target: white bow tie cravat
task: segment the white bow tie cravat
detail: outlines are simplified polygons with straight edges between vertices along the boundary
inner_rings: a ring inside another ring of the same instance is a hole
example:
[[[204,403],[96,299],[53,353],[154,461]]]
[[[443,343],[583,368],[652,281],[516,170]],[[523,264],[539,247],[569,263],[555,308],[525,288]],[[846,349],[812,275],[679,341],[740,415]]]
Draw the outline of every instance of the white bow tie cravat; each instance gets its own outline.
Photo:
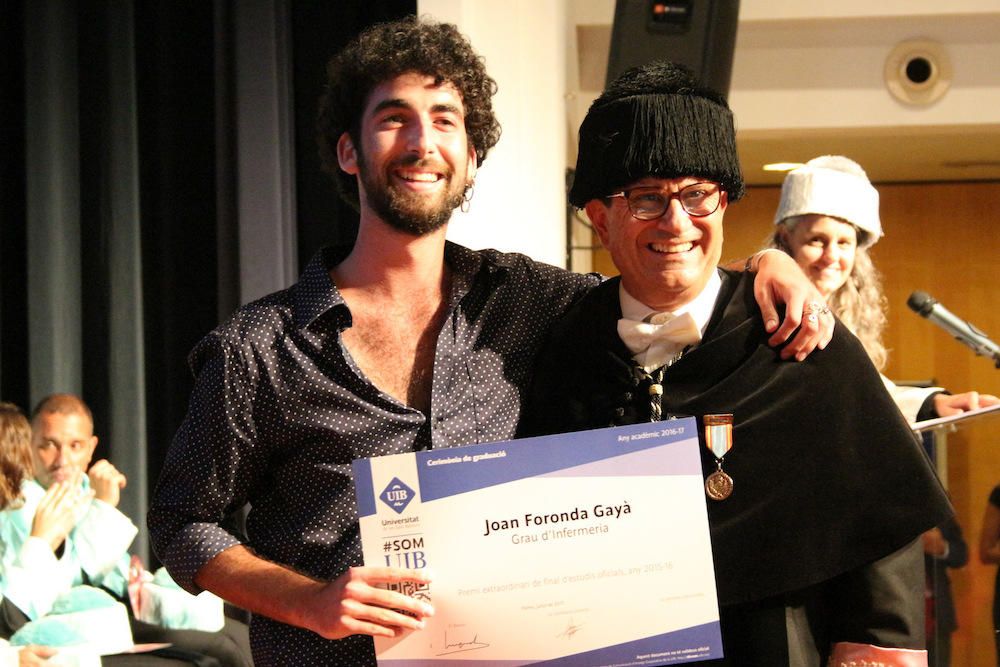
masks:
[[[619,335],[638,363],[648,372],[663,365],[688,345],[699,342],[701,338],[701,331],[691,314],[687,313],[677,316],[670,313],[659,313],[650,317],[648,322],[625,319],[619,319],[617,328]]]

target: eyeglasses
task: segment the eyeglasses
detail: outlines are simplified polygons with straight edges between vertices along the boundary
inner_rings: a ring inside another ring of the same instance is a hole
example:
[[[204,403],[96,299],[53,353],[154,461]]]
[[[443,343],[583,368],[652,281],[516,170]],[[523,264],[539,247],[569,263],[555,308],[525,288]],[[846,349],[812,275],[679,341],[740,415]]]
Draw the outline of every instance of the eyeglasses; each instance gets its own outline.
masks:
[[[659,218],[666,212],[672,199],[677,198],[685,212],[690,216],[701,217],[711,215],[719,208],[721,201],[721,185],[713,182],[700,182],[686,186],[673,194],[656,187],[638,187],[612,194],[609,198],[621,197],[626,200],[629,210],[636,219],[648,221]]]

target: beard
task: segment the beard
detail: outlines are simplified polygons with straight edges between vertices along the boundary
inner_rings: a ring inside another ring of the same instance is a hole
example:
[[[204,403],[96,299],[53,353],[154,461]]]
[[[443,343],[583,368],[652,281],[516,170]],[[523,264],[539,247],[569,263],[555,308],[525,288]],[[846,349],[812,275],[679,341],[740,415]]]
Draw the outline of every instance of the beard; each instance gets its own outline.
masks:
[[[451,169],[445,168],[442,172],[446,182],[444,191],[434,196],[400,189],[390,183],[390,172],[397,167],[427,167],[433,163],[413,156],[401,159],[387,166],[384,173],[378,173],[368,165],[363,155],[359,155],[361,182],[367,196],[367,203],[380,218],[394,228],[414,236],[422,236],[435,231],[445,225],[449,220],[453,211],[463,203],[465,183],[457,182]]]

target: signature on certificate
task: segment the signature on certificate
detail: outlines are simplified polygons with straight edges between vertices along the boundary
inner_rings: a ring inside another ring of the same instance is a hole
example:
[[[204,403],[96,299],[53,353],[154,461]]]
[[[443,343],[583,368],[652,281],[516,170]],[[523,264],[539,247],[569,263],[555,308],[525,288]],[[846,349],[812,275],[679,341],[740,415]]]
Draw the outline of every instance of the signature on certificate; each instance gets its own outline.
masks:
[[[477,632],[470,641],[449,641],[447,629],[444,633],[444,651],[436,654],[439,656],[482,649],[490,646],[489,643],[479,641]]]
[[[583,626],[581,625],[574,624],[572,617],[571,617],[567,626],[563,631],[556,636],[558,638],[564,638],[568,639],[572,638],[575,634],[581,630]]]

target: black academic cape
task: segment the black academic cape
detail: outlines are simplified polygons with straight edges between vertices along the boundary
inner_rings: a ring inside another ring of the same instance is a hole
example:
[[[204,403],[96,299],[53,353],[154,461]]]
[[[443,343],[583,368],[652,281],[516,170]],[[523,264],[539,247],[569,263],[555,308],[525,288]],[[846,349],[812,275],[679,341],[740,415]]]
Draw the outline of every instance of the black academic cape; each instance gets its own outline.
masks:
[[[731,664],[782,664],[763,656],[732,660],[741,652],[733,633],[757,625],[750,635],[766,634],[774,627],[785,629],[785,608],[804,609],[817,650],[824,655],[827,642],[846,641],[912,648],[923,648],[921,553],[913,541],[924,531],[951,517],[952,509],[934,471],[858,340],[839,322],[830,345],[801,362],[783,361],[770,345],[752,290],[752,275],[722,271],[722,287],[703,340],[663,372],[662,415],[734,414],[733,449],[724,457],[724,469],[734,480],[733,494],[724,501],[707,501],[724,637]],[[618,279],[610,279],[589,293],[554,328],[538,359],[519,433],[528,436],[650,421],[649,377],[638,370],[615,328],[621,316]],[[915,601],[918,609],[902,609],[884,633],[868,626],[865,615],[886,616],[882,603],[901,596]],[[700,433],[703,475],[716,471],[715,458],[704,445],[704,432]],[[871,601],[873,588],[885,587],[883,600]],[[784,636],[773,638],[777,652]]]

